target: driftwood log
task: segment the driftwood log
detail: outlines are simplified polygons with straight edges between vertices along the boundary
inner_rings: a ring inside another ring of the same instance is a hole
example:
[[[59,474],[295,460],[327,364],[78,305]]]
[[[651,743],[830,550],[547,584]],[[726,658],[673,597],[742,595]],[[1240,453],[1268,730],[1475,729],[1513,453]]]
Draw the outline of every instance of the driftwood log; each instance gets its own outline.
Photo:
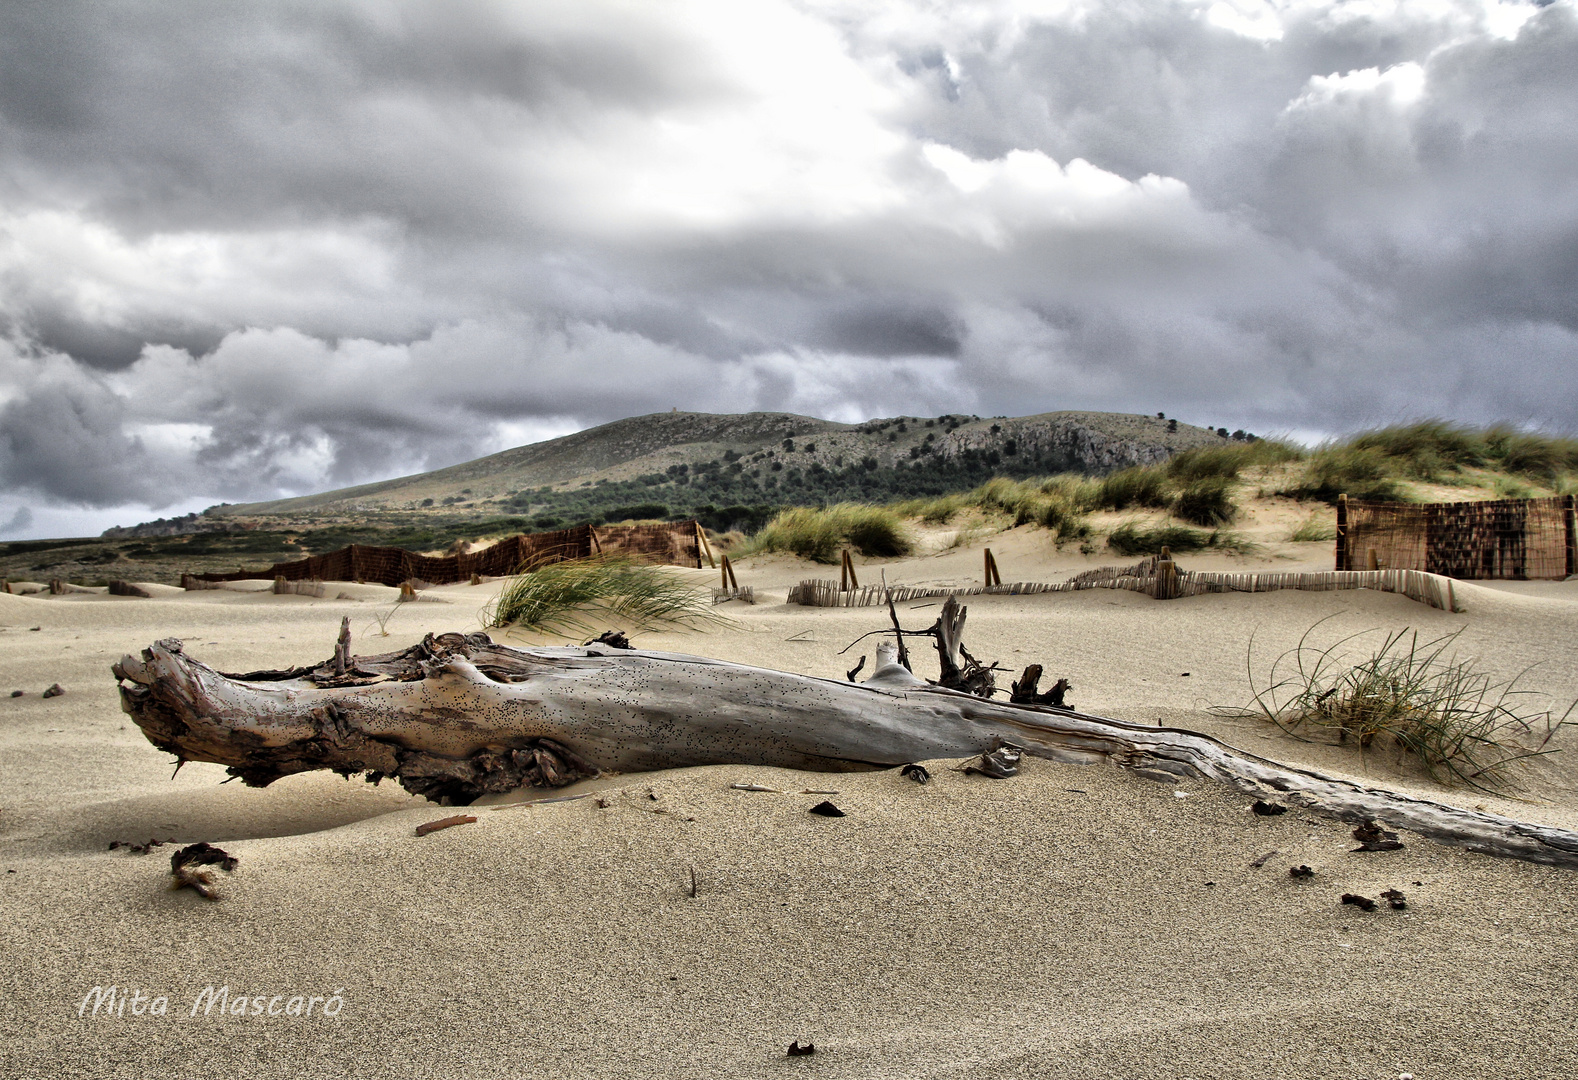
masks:
[[[1158,777],[1206,777],[1258,798],[1273,798],[1352,821],[1375,822],[1488,854],[1578,868],[1578,834],[1425,801],[1281,765],[1188,730],[1137,725],[1040,705],[1007,703],[927,684],[895,662],[892,645],[880,645],[875,672],[862,683],[822,679],[697,657],[607,646],[514,648],[497,645],[484,634],[443,634],[397,653],[328,661],[315,667],[225,675],[186,655],[179,640],[164,640],[114,666],[124,708],[156,747],[186,759],[221,763],[248,785],[263,786],[284,775],[316,769],[397,779],[406,789],[447,805],[465,805],[480,796],[530,786],[557,786],[594,774],[730,763],[829,771],[885,769],[924,759],[969,756],[1009,744],[1061,762],[1110,762]]]

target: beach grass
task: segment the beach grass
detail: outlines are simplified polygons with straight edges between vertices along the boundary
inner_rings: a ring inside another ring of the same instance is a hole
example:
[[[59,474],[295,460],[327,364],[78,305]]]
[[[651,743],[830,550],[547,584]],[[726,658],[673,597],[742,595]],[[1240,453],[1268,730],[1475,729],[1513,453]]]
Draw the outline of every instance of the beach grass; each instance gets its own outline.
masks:
[[[795,507],[782,511],[739,548],[740,556],[763,553],[786,552],[818,563],[831,564],[838,560],[840,550],[845,544],[867,557],[898,557],[911,553],[914,542],[900,515],[891,508],[845,503],[825,508]]]
[[[1357,663],[1348,661],[1346,646],[1358,638],[1381,631],[1364,631],[1322,648],[1309,644],[1312,626],[1295,647],[1275,659],[1264,677],[1256,679],[1252,641],[1247,661],[1252,703],[1244,709],[1217,708],[1218,713],[1262,718],[1297,738],[1319,733],[1365,750],[1388,742],[1417,761],[1436,782],[1492,790],[1516,790],[1512,771],[1517,764],[1551,752],[1551,739],[1566,725],[1578,702],[1560,715],[1532,706],[1530,693],[1517,688],[1521,676],[1500,680],[1451,652],[1462,630],[1426,640],[1409,628],[1384,633],[1381,643]]]
[[[710,595],[663,568],[624,557],[611,556],[567,561],[545,566],[511,579],[484,612],[485,625],[567,636],[583,635],[614,621],[645,631],[678,626],[696,628],[723,621],[712,605]]]
[[[1112,531],[1107,538],[1107,547],[1115,553],[1124,556],[1160,554],[1164,547],[1174,553],[1191,552],[1213,549],[1243,555],[1254,550],[1256,546],[1240,534],[1226,530],[1206,530],[1171,524],[1148,526],[1135,522],[1127,522]]]

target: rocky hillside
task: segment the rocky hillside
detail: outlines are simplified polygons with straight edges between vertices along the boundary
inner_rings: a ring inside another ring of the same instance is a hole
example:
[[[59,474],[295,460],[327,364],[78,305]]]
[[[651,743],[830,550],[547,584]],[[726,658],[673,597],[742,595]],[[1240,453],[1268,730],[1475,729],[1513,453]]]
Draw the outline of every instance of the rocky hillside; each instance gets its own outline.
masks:
[[[1023,475],[1071,471],[1098,475],[1131,465],[1155,463],[1189,447],[1221,442],[1221,434],[1159,418],[1106,413],[1060,412],[1020,418],[962,416],[887,418],[851,425],[784,413],[718,415],[671,412],[627,419],[432,472],[292,499],[215,508],[206,516],[257,520],[310,519],[383,513],[458,515],[517,514],[566,522],[622,509],[656,511],[633,516],[659,517],[723,503],[757,506],[845,498],[878,498],[933,493],[998,474]]]

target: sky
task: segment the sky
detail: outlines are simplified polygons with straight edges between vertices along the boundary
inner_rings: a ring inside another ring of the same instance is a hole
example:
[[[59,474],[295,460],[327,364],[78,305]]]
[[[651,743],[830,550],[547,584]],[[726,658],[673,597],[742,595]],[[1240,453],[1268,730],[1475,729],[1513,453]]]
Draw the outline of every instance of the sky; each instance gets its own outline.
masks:
[[[709,0],[279,1],[272,4],[10,1],[0,7],[0,539],[77,535],[226,502],[276,498],[421,471],[654,410],[791,411],[844,421],[902,414],[1024,415],[1067,408],[1156,413],[1210,426],[1323,435],[1427,416],[1578,430],[1578,13],[1572,0],[1541,5],[1493,0]]]

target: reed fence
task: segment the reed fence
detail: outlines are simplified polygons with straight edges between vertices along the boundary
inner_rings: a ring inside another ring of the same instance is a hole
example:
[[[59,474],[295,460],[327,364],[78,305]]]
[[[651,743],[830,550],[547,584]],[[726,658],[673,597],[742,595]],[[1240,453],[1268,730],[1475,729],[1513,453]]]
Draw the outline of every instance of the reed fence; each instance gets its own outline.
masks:
[[[1577,573],[1578,530],[1575,526],[1575,499],[1571,495],[1548,498],[1424,504],[1375,503],[1338,499],[1335,566],[1339,572],[1360,569],[1415,570],[1460,579],[1562,579]]]
[[[352,545],[330,553],[250,571],[183,575],[183,586],[203,588],[230,581],[283,578],[287,581],[358,581],[396,586],[411,581],[441,585],[516,574],[556,562],[602,555],[622,555],[672,565],[701,567],[704,541],[699,523],[692,519],[684,522],[621,526],[581,526],[552,532],[514,535],[478,552],[442,557],[425,556],[399,548]]]

